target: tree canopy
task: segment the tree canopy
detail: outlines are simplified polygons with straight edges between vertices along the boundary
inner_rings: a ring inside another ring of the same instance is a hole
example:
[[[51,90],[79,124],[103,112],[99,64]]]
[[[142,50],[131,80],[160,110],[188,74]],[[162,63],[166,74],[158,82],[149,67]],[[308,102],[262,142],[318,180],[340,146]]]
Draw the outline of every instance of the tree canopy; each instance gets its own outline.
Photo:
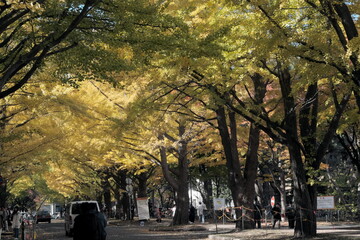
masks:
[[[117,184],[116,176],[121,171],[131,177],[149,178],[156,182],[162,174],[180,198],[188,202],[186,195],[191,173],[203,174],[214,166],[227,166],[229,186],[235,205],[252,204],[254,188],[235,188],[246,182],[252,187],[256,181],[258,156],[265,161],[275,145],[283,151],[289,161],[284,165],[291,168],[283,174],[291,174],[296,207],[307,218],[296,226],[295,236],[312,236],[316,234],[316,217],[313,213],[316,209],[317,188],[326,174],[323,170],[336,136],[355,165],[359,167],[356,130],[359,123],[359,85],[360,78],[358,1],[309,1],[226,0],[214,1],[192,0],[170,1],[38,1],[4,1],[0,2],[0,84],[1,112],[0,159],[1,173],[14,187],[24,181],[46,185],[66,197],[83,196],[96,198],[96,190],[104,189],[104,177],[113,185]],[[180,223],[188,219],[186,214],[176,217]],[[185,203],[178,208],[187,208]]]

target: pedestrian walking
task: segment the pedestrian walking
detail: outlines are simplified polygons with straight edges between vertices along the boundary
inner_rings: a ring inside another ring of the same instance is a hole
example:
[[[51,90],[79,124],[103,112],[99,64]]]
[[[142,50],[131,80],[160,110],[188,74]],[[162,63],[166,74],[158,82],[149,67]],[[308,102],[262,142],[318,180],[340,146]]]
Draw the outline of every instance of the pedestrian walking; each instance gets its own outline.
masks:
[[[195,221],[196,210],[194,206],[191,204],[189,211],[189,221],[190,223],[194,223]]]
[[[162,208],[158,207],[156,209],[156,222],[160,223],[162,221],[161,217],[162,213],[161,214],[161,209]]]
[[[22,218],[21,219],[21,214],[18,207],[14,207],[14,209],[12,215],[12,224],[14,240],[18,240],[19,238],[19,232],[21,224]]]
[[[5,214],[5,210],[2,206],[0,209],[0,240],[1,240],[1,237],[3,229],[5,225],[4,223],[5,223],[4,219],[5,220],[4,216]]]
[[[281,215],[281,209],[279,204],[277,204],[272,208],[271,212],[273,216],[273,223],[272,228],[275,228],[276,222],[279,222],[278,225],[280,229]]]
[[[105,218],[103,214],[98,212],[97,210],[91,208],[91,204],[85,202],[81,204],[81,209],[80,213],[74,220],[74,225],[73,234],[74,232],[73,240],[106,240],[106,233],[105,228],[107,223]]]
[[[9,227],[11,227],[12,226],[11,219],[12,214],[9,208],[6,208],[5,211],[5,231],[8,232],[9,232]]]
[[[288,226],[291,230],[292,229],[295,227],[295,209],[293,207],[289,206],[286,210],[286,216],[288,220]]]
[[[255,228],[257,225],[257,228],[261,228],[261,209],[259,205],[255,204],[254,205],[254,216]]]
[[[176,205],[175,205],[171,208],[172,216],[174,218],[176,210]]]
[[[9,213],[7,208],[4,208],[3,211],[3,230],[6,232],[8,232],[9,228],[8,230],[8,225]]]
[[[199,205],[197,209],[198,211],[199,220],[201,223],[205,223],[204,209],[205,210],[207,210],[206,206],[200,202],[199,201]]]

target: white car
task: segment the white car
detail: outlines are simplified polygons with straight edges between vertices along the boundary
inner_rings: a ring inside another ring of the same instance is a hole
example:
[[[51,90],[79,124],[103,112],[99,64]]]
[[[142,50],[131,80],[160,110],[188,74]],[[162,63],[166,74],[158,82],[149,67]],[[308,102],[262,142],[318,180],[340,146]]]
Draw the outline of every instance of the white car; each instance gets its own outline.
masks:
[[[66,205],[65,212],[65,216],[64,214],[65,220],[65,235],[68,236],[72,236],[73,234],[74,221],[75,217],[79,215],[80,214],[81,204],[86,202],[90,204],[91,208],[95,209],[97,212],[101,212],[100,211],[99,205],[97,201],[73,201],[75,202],[70,202],[70,203]]]
[[[54,212],[51,217],[53,218],[51,219],[60,219],[61,218],[60,213],[61,212]]]

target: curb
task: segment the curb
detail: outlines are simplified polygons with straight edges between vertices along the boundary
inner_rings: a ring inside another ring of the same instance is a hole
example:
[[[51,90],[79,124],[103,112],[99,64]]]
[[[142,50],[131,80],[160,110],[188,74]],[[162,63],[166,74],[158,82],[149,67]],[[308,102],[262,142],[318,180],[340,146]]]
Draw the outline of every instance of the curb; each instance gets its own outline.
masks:
[[[230,236],[214,235],[210,235],[209,234],[208,239],[215,240],[232,240],[241,239],[239,238],[235,238]]]

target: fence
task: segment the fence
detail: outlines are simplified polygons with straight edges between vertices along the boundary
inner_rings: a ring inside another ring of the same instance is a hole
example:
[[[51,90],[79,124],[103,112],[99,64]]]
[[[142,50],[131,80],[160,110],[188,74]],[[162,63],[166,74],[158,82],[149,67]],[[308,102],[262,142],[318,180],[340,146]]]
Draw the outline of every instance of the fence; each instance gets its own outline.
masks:
[[[359,221],[359,214],[350,210],[339,210],[333,209],[335,210],[318,210],[316,213],[317,219],[318,221],[333,222],[338,222]]]

